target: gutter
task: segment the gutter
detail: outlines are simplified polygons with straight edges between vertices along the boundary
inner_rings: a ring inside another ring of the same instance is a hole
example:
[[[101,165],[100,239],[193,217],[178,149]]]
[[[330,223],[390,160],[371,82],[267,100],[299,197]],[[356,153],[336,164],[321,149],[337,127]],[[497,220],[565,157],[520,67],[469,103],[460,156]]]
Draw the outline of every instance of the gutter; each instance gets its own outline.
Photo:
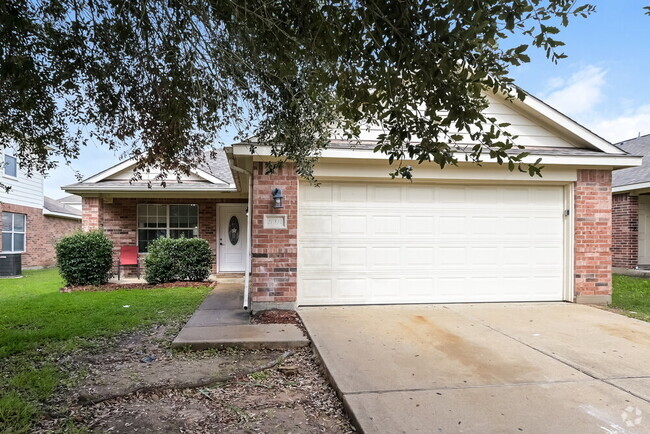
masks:
[[[252,256],[251,254],[252,238],[252,173],[240,167],[236,166],[234,161],[232,158],[228,158],[229,167],[234,171],[247,175],[248,183],[248,194],[247,217],[246,246],[246,250],[247,258],[245,266],[244,298],[243,303],[243,309],[248,311],[249,305],[249,292]]]
[[[64,218],[81,221],[82,220],[82,216],[78,215],[68,214],[50,211],[45,209],[43,209],[43,215],[46,216]]]

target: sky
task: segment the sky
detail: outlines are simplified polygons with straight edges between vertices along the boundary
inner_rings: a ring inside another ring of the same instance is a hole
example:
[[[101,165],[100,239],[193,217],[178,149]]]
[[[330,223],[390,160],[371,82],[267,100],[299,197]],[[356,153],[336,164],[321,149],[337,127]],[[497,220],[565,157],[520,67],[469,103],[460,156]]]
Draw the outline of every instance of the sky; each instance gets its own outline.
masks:
[[[567,44],[561,50],[569,56],[555,64],[548,60],[542,51],[530,51],[531,62],[514,69],[511,74],[519,86],[606,139],[614,143],[650,133],[650,17],[644,14],[643,6],[650,5],[650,0],[592,0],[598,11],[587,19],[575,19],[557,37]],[[91,145],[82,150],[78,160],[69,167],[62,165],[49,173],[45,181],[45,194],[56,199],[67,195],[59,187],[76,182],[75,169],[85,178],[106,169],[119,161],[119,154]],[[227,143],[230,136],[226,133],[221,135]]]

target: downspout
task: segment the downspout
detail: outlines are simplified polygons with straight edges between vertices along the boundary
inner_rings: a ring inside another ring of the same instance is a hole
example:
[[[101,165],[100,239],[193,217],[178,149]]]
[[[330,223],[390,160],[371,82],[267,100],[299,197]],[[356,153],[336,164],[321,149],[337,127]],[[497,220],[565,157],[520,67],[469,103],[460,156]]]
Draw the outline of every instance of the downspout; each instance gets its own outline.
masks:
[[[252,173],[235,165],[234,160],[230,158],[228,158],[230,168],[235,171],[247,175],[248,183],[248,194],[247,217],[246,249],[247,258],[245,266],[244,298],[243,305],[243,309],[248,311],[249,303],[249,290],[251,266],[252,225]]]

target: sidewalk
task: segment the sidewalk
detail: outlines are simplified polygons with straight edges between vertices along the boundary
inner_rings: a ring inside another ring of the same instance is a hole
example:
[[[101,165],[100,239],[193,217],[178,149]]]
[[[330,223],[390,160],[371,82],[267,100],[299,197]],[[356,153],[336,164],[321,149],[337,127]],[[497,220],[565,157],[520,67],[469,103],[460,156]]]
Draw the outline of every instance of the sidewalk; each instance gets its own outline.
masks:
[[[194,350],[233,347],[255,349],[263,348],[272,349],[282,349],[302,347],[309,345],[309,340],[295,324],[250,324],[250,311],[243,311],[243,285],[239,283],[225,283],[217,285],[208,295],[174,340],[171,348],[189,347]]]

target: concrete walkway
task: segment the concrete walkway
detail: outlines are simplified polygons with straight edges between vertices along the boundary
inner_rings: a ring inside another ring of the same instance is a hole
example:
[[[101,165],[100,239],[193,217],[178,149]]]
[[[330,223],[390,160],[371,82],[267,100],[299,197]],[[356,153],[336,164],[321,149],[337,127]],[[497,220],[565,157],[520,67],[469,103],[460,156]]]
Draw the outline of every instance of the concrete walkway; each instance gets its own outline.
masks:
[[[216,285],[183,328],[172,343],[172,348],[187,347],[197,350],[229,347],[283,349],[300,347],[309,345],[309,341],[298,327],[292,324],[250,324],[250,312],[243,310],[243,285],[239,283],[227,283]]]
[[[565,303],[533,303],[529,304],[482,304],[300,308],[299,313],[335,387],[343,399],[348,412],[363,433],[459,432],[520,432],[623,433],[650,432],[650,324],[591,307]]]

